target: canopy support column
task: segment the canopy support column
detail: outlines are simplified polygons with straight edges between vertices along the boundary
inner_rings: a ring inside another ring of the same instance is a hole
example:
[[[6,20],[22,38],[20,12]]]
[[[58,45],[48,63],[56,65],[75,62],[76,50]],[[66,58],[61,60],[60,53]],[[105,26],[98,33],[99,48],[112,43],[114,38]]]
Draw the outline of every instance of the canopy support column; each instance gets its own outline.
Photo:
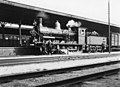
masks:
[[[4,41],[5,39],[5,35],[4,30],[5,26],[5,22],[1,22],[2,32],[2,37]]]
[[[22,39],[21,28],[21,21],[20,19],[19,26],[19,41],[21,47],[22,45]]]

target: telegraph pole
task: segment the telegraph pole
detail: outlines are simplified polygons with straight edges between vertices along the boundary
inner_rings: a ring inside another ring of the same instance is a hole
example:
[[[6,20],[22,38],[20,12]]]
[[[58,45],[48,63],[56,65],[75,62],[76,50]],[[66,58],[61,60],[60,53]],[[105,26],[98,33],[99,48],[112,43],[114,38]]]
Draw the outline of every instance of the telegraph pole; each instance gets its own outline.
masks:
[[[108,40],[109,38],[109,54],[111,51],[111,35],[110,22],[110,0],[108,0],[108,25],[109,35]]]

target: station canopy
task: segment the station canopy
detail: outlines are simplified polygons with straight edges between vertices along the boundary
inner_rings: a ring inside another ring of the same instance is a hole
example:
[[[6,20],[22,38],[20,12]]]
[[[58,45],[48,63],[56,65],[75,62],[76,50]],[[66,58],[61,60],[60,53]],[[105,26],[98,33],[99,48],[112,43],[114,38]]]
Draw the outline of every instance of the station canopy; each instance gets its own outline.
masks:
[[[101,22],[100,21],[96,21],[91,19],[89,19],[82,17],[69,14],[64,13],[51,10],[46,9],[33,6],[23,4],[10,1],[6,0],[0,0],[0,21],[4,21],[12,23],[16,23],[18,24],[21,20],[22,22],[22,24],[32,25],[33,21],[37,15],[41,12],[49,13],[53,15],[57,15],[71,18],[72,20],[72,18],[81,19],[87,21],[97,22],[98,24],[98,22],[101,23]],[[104,24],[106,23],[102,22]]]
[[[43,13],[49,14],[62,16],[67,17],[72,17],[72,15],[68,14],[67,14],[60,12],[55,11],[46,9],[33,6],[23,4],[19,3],[6,0],[0,0],[0,21],[14,23],[19,24],[21,20],[21,24],[30,25],[32,25],[34,20],[36,17],[36,16],[40,15],[43,19],[45,15],[43,15]],[[42,14],[40,14],[41,12]]]
[[[89,30],[93,30],[91,29],[95,30],[96,29],[98,33],[100,32],[105,33],[101,31],[109,32],[108,31],[108,24],[104,22],[99,21],[91,19],[90,19],[83,17],[73,15],[64,13],[51,10],[46,9],[33,6],[22,4],[6,0],[0,0],[0,21],[5,22],[19,24],[21,21],[21,24],[26,25],[33,25],[34,20],[38,15],[42,17],[43,18],[47,17],[46,16],[45,14],[53,15],[51,16],[52,20],[56,17],[56,20],[58,17],[61,21],[62,19],[62,22],[66,22],[61,24],[65,26],[64,24],[68,22],[68,21],[72,19],[79,20],[82,24],[81,28],[82,27],[85,27],[89,29]],[[119,27],[112,25],[112,27],[115,27],[111,29],[113,30],[117,30],[114,32],[116,32],[120,31],[118,29]]]
[[[17,3],[5,0],[0,0],[0,21],[6,22],[19,24],[21,20],[22,25],[23,24],[28,25],[32,25],[33,21],[34,20],[36,16],[39,11],[39,9],[38,8],[34,8],[30,6]]]

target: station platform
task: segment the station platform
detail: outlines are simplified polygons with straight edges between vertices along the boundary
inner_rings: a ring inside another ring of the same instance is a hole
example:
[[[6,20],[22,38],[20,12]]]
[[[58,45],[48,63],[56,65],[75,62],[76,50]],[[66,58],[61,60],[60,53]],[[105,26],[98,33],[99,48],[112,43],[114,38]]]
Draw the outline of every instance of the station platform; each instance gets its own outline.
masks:
[[[87,56],[94,55],[98,55],[99,58],[99,55],[109,55],[118,54],[119,56],[120,52],[120,51],[115,51],[117,52],[109,52],[111,53],[107,52],[101,53],[102,52],[90,53],[74,52],[70,52],[67,54],[59,54],[45,55],[25,55],[19,56],[21,55],[15,56],[0,56],[0,60],[7,59],[19,59],[30,58],[28,59],[33,58],[43,58],[56,57],[61,57],[74,56]]]
[[[41,53],[39,48],[35,47],[0,47],[0,57],[6,57],[13,56],[26,55],[40,55]]]
[[[71,55],[69,56],[76,55],[91,55],[95,54],[93,55],[102,54],[110,54],[107,52],[101,53],[102,52],[94,53],[83,53],[79,51],[80,52],[67,52],[67,54],[60,54],[46,55],[41,55],[41,53],[39,49],[40,48],[30,47],[0,47],[0,60],[2,58],[6,59],[7,58],[18,58],[16,59],[21,58],[22,58],[23,55],[26,59],[28,55],[30,57],[28,58],[36,56],[34,57],[42,57],[57,56],[66,56]],[[117,52],[111,52],[110,55],[111,54],[120,53],[120,51],[115,51]]]

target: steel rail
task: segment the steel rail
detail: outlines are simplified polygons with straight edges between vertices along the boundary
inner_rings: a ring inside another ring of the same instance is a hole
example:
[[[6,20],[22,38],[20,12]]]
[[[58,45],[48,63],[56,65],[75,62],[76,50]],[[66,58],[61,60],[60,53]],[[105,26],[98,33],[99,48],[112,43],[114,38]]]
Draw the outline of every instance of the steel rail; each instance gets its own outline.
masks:
[[[91,68],[104,66],[107,65],[111,65],[115,64],[120,63],[120,61],[111,61],[113,62],[108,62],[104,63],[96,64],[89,65],[81,66],[74,67],[61,69],[51,70],[38,71],[34,72],[25,73],[19,74],[14,74],[7,76],[0,76],[0,83],[2,83],[9,82],[15,80],[20,80],[29,78],[33,78],[34,76],[34,78],[38,77],[42,77],[43,76],[57,74],[61,73],[65,73],[74,71],[87,69]]]

